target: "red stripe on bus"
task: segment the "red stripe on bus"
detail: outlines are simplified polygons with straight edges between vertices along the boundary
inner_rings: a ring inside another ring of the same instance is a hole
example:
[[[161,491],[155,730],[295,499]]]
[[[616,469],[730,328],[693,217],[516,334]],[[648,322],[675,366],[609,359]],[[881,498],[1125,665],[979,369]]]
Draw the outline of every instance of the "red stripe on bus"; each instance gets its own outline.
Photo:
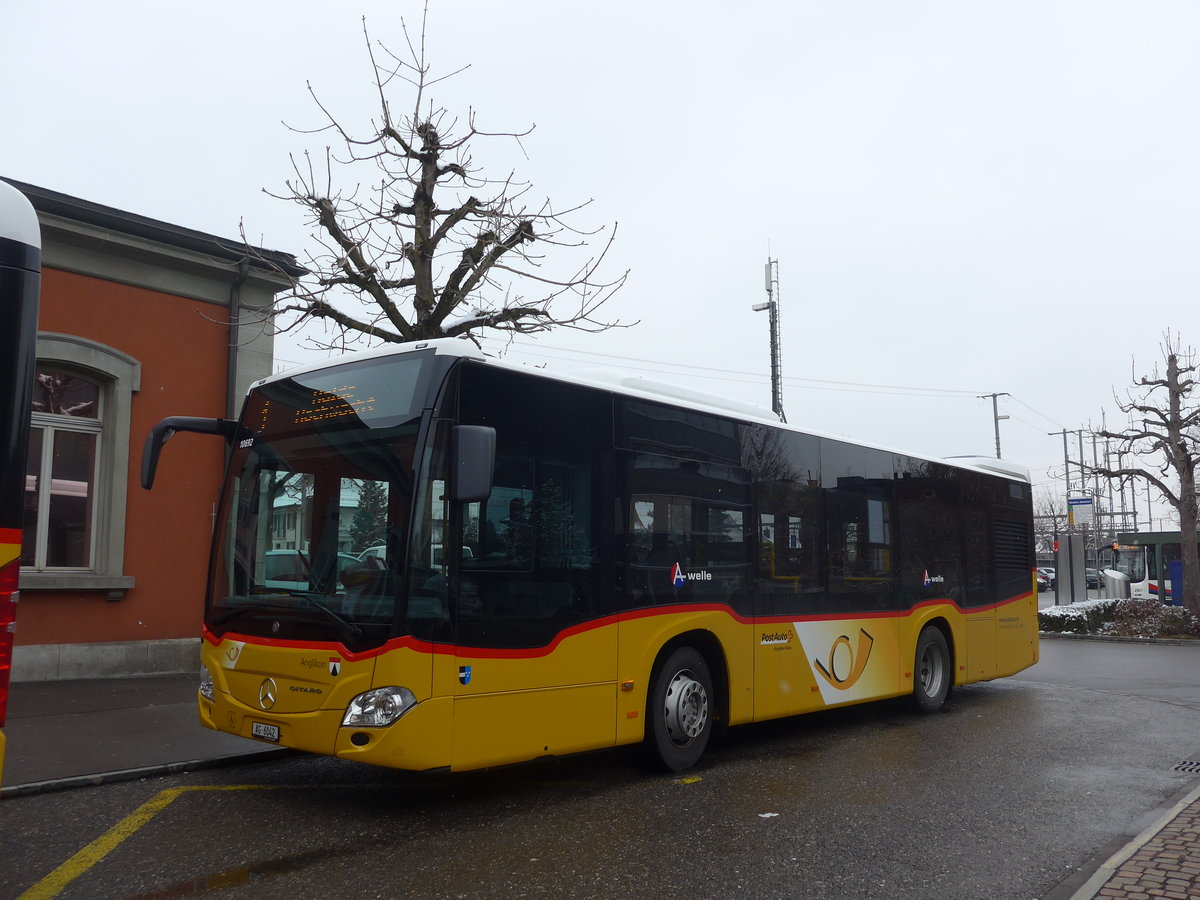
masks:
[[[970,615],[998,610],[1009,605],[1029,599],[1032,595],[1027,593],[984,606],[964,608],[951,598],[937,598],[922,601],[905,610],[851,613],[839,612],[793,616],[789,615],[777,615],[758,617],[754,621],[761,623],[809,622],[820,621],[901,618],[907,617],[916,611],[929,606],[951,606],[957,612],[963,615]]]
[[[1028,599],[1031,595],[1023,594],[987,606],[965,609],[949,598],[929,599],[906,610],[872,612],[766,616],[747,618],[720,604],[683,604],[625,611],[575,625],[561,631],[546,645],[530,648],[491,648],[426,641],[407,635],[391,639],[380,647],[358,653],[351,652],[339,642],[302,641],[253,636],[228,631],[220,638],[205,627],[203,638],[216,647],[226,638],[253,645],[286,649],[324,651],[335,645],[339,648],[339,655],[349,662],[365,660],[400,649],[410,649],[419,653],[469,657],[475,659],[535,659],[550,655],[566,638],[627,621],[660,616],[694,613],[723,613],[742,625],[819,621],[904,618],[925,607],[949,605],[963,615],[993,611],[1008,605]]]

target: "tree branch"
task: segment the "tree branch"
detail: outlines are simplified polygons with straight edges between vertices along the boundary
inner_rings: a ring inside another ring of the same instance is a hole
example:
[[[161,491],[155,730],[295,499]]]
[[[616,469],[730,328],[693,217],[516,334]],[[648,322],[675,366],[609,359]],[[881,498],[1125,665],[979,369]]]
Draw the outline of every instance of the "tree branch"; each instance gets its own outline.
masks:
[[[472,161],[471,149],[478,140],[511,139],[518,142],[533,131],[499,132],[477,129],[475,109],[468,108],[465,126],[427,97],[428,88],[448,76],[434,77],[426,58],[425,41],[429,7],[423,4],[419,33],[401,20],[407,54],[396,55],[382,43],[373,42],[364,19],[362,31],[377,110],[364,137],[343,122],[310,84],[306,86],[320,116],[320,127],[304,133],[327,133],[341,142],[336,150],[327,147],[324,171],[315,173],[312,157],[291,159],[295,176],[277,196],[301,206],[314,227],[317,250],[310,254],[310,271],[277,306],[277,313],[298,314],[300,322],[318,318],[337,328],[340,342],[359,334],[369,341],[399,341],[468,335],[484,328],[525,334],[560,326],[595,331],[626,324],[601,321],[596,312],[625,282],[628,272],[608,280],[596,276],[616,237],[614,228],[599,256],[580,265],[571,262],[564,277],[542,270],[546,253],[529,250],[535,243],[570,255],[601,230],[582,229],[569,220],[588,203],[555,207],[548,199],[525,207],[529,184],[511,174],[496,179],[485,177]],[[411,91],[404,115],[393,114],[392,95],[397,87]],[[344,174],[346,191],[334,186]],[[366,166],[371,175],[355,175]]]
[[[346,330],[352,330],[383,341],[398,343],[403,342],[394,334],[349,316],[327,303],[319,301],[312,301],[311,303],[295,306],[285,306],[278,309],[279,313],[292,311],[299,312],[304,317],[320,319],[328,318]]]
[[[1106,479],[1119,480],[1124,483],[1133,478],[1140,478],[1155,486],[1164,496],[1173,507],[1178,507],[1179,497],[1175,492],[1165,481],[1142,469],[1125,468],[1117,469],[1110,469],[1085,465],[1083,467],[1084,475],[1097,475]]]

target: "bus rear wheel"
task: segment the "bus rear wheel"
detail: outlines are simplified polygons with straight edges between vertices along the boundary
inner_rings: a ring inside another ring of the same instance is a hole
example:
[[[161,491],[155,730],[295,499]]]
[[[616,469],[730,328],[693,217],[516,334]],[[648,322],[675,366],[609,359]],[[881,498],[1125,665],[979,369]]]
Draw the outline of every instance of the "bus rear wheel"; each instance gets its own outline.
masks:
[[[686,646],[673,650],[658,669],[652,684],[648,705],[649,715],[647,745],[654,758],[670,771],[682,771],[694,765],[703,753],[711,736],[714,715],[712,678],[705,658],[694,648]]]
[[[915,651],[913,702],[920,712],[933,712],[941,707],[949,692],[952,675],[948,646],[944,634],[936,626],[926,626],[920,634]]]

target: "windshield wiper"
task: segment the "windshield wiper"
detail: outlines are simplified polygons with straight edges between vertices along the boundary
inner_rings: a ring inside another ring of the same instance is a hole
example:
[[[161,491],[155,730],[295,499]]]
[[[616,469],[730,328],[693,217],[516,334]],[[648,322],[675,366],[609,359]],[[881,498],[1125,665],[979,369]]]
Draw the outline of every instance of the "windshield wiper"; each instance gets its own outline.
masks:
[[[363,633],[360,627],[344,616],[316,599],[314,594],[310,592],[271,589],[271,595],[293,598],[304,601],[304,605],[298,605],[279,603],[257,603],[232,609],[222,614],[212,621],[212,625],[218,626],[248,613],[258,612],[266,610],[286,610],[291,611],[303,608],[316,608],[340,626],[344,633],[354,638],[360,638]]]
[[[294,595],[301,599],[305,600],[314,607],[320,610],[342,626],[350,636],[357,638],[362,636],[362,629],[349,619],[328,606],[317,600],[313,593],[295,592]]]

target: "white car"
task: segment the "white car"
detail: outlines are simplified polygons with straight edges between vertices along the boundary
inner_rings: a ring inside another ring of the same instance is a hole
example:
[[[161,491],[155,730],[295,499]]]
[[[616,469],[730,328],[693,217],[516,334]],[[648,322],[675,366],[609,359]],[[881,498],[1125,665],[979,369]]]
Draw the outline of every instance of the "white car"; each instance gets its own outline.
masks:
[[[376,558],[384,561],[386,554],[386,545],[378,545],[366,549],[360,554],[359,559],[364,560],[371,558]],[[443,558],[442,545],[436,544],[432,546],[432,559],[431,564],[435,566],[439,566],[443,565]],[[471,548],[467,546],[462,546],[462,555],[464,559],[468,559],[473,558],[473,552]]]
[[[310,579],[310,558],[297,550],[269,550],[265,555],[264,587],[283,590],[302,591],[311,590]],[[338,553],[338,575],[350,565],[356,564],[361,560],[350,554]]]

